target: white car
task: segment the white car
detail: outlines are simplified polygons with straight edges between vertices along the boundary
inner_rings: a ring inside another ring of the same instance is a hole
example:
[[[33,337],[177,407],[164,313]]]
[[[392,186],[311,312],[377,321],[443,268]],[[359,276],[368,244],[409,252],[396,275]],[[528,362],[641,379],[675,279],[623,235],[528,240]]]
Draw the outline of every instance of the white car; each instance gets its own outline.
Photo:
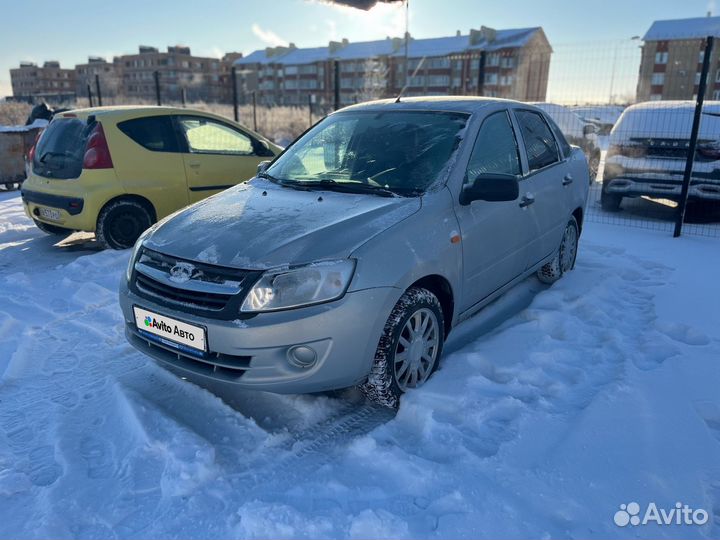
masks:
[[[688,152],[695,105],[692,101],[665,101],[641,103],[627,108],[612,130],[605,164],[601,202],[603,208],[612,211],[619,210],[623,197],[636,197],[645,196],[674,200],[680,199],[683,178]],[[689,193],[689,200],[711,202],[717,205],[720,201],[720,101],[711,101],[704,104]]]

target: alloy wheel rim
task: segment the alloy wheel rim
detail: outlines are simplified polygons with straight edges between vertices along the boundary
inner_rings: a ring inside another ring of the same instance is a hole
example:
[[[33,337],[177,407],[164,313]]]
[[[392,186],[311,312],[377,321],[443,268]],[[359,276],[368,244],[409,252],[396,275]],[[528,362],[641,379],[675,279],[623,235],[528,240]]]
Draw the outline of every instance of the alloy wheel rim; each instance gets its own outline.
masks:
[[[577,249],[577,232],[574,226],[568,225],[563,236],[560,259],[562,271],[566,272],[572,269],[574,262]]]
[[[402,329],[395,351],[393,362],[393,366],[396,382],[402,391],[419,386],[425,382],[431,374],[437,358],[440,334],[438,321],[434,312],[427,308],[421,308],[414,312],[408,319]]]

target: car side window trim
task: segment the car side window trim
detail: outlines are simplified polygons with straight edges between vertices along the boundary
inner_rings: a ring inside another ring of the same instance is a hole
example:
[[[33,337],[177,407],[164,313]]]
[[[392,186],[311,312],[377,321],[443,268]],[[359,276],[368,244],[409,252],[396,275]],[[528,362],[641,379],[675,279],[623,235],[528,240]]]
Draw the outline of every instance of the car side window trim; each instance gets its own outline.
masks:
[[[181,138],[184,153],[203,155],[241,156],[248,157],[259,157],[262,155],[257,152],[258,147],[261,143],[249,134],[241,130],[234,126],[220,120],[214,118],[190,114],[179,114],[174,116],[174,121],[178,134]],[[201,151],[192,151],[186,132],[181,123],[182,119],[196,120],[200,120],[221,125],[247,138],[250,142],[253,151],[249,154],[243,154],[231,152]]]
[[[541,168],[534,170],[530,170],[529,159],[527,153],[527,149],[524,138],[521,136],[524,164],[523,174],[522,178],[528,178],[533,176],[538,173],[543,172],[563,163],[564,163],[564,160],[555,136],[552,129],[546,120],[543,114],[539,114],[550,131],[555,143],[558,160]],[[512,109],[513,120],[517,123],[518,129],[520,129],[519,120],[516,116],[516,112],[526,111],[534,114],[538,114],[538,111],[527,108],[520,107]]]

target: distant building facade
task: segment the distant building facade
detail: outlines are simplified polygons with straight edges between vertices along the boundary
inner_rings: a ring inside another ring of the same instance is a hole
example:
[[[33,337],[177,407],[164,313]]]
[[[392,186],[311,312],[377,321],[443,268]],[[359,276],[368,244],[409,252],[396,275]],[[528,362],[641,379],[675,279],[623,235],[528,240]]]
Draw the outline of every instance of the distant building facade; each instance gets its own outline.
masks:
[[[96,86],[96,76],[99,83],[102,97],[113,98],[123,93],[122,78],[119,68],[116,62],[108,62],[105,58],[99,57],[89,57],[87,63],[75,65],[75,75],[76,83],[75,94],[79,97],[88,95],[88,85],[94,97],[97,93]]]
[[[234,62],[239,72],[243,73],[239,90],[243,101],[254,91],[259,102],[265,104],[301,105],[309,102],[331,105],[335,100],[335,78],[337,72],[340,105],[396,95],[405,87],[405,95],[478,95],[502,97],[530,101],[543,101],[546,97],[549,68],[552,48],[540,27],[514,30],[499,30],[483,27],[463,36],[459,31],[455,36],[424,39],[408,39],[400,38],[351,43],[346,40],[329,43],[328,47],[298,48],[293,45],[258,50]]]
[[[637,101],[666,100],[694,100],[697,94],[704,54],[706,36],[720,36],[720,17],[704,17],[698,18],[655,21],[643,38],[643,43],[637,90]],[[718,47],[715,47],[712,53],[706,98],[716,100],[720,99],[720,71]]]
[[[75,70],[62,68],[58,61],[46,61],[42,66],[29,62],[21,62],[19,67],[10,69],[12,91],[16,99],[31,100],[37,98],[49,99],[59,101],[75,98],[76,83]]]
[[[140,46],[137,54],[118,57],[113,61],[122,75],[123,92],[126,97],[143,100],[155,100],[156,96],[154,73],[158,71],[161,97],[162,101],[181,101],[183,91],[188,101],[219,101],[222,97],[220,60],[216,58],[192,56],[189,46],[168,46],[166,52],[160,52],[156,47]]]

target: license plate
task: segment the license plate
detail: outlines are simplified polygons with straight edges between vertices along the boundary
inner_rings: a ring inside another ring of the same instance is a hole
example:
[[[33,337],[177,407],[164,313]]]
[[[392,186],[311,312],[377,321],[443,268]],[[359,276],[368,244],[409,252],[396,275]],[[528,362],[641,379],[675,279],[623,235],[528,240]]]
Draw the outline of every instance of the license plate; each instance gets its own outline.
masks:
[[[56,221],[60,221],[60,211],[55,209],[40,207],[39,212],[41,217],[46,219]]]
[[[206,345],[205,328],[193,325],[137,307],[133,306],[134,315],[137,329],[142,333],[151,334],[158,341],[166,345],[180,350],[189,349],[193,352],[206,351]]]

